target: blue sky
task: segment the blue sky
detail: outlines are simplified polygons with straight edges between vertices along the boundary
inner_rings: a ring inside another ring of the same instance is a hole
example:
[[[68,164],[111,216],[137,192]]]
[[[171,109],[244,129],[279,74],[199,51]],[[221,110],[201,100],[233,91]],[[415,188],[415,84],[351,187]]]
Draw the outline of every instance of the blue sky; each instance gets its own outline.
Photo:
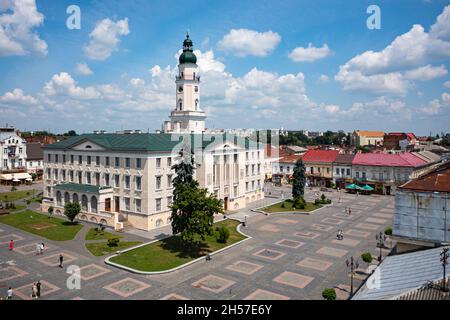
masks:
[[[188,29],[193,39],[202,76],[202,107],[208,113],[207,128],[276,128],[320,130],[335,130],[374,129],[389,131],[411,131],[421,134],[450,132],[450,78],[448,74],[450,52],[450,2],[437,0],[377,1],[241,1],[98,1],[2,0],[0,6],[0,124],[9,123],[23,130],[79,131],[134,129],[150,130],[159,129],[175,103],[174,74],[176,70],[176,56]],[[73,3],[81,8],[81,30],[69,30],[66,26],[66,8]],[[366,8],[373,3],[381,8],[381,30],[368,30]]]

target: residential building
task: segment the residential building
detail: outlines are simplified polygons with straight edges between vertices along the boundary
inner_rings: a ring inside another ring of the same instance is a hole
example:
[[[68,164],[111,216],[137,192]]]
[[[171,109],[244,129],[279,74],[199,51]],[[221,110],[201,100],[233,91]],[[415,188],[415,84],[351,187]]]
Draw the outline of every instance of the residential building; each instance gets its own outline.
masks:
[[[344,189],[347,183],[352,183],[352,162],[354,158],[354,154],[338,154],[333,164],[333,181],[337,188]]]
[[[381,146],[383,145],[384,133],[383,131],[375,131],[359,130],[355,130],[352,135],[352,144],[356,146],[356,147],[375,146]]]
[[[333,164],[336,160],[336,158],[340,151],[334,150],[308,150],[302,157],[304,163],[306,167],[306,173],[309,181],[309,185],[318,186],[323,186],[330,187],[333,179]]]
[[[285,155],[281,157],[276,161],[272,162],[272,177],[274,182],[281,183],[287,183],[291,179],[294,172],[295,164],[298,160],[302,158],[302,155],[291,154],[289,155]]]
[[[39,143],[27,143],[26,146],[27,157],[26,166],[28,173],[36,173],[34,174],[42,173],[43,169],[43,152],[42,148],[43,146]]]
[[[265,173],[265,180],[271,180],[273,176],[273,164],[279,160],[280,158],[280,150],[270,144],[266,144],[265,147],[265,151],[263,169]]]
[[[409,150],[413,150],[415,146],[419,144],[419,141],[413,133],[391,132],[393,133],[388,133],[384,135],[383,140],[383,147],[388,150],[402,150],[404,151]]]
[[[430,172],[425,174],[398,187],[395,200],[395,210],[393,224],[393,234],[398,242],[397,251],[402,252],[428,247],[434,247],[450,242],[450,161],[447,161]]]
[[[171,122],[164,127],[171,133],[143,133],[139,131],[128,131],[112,134],[100,132],[72,137],[66,140],[44,147],[44,200],[41,209],[45,212],[49,206],[54,206],[56,214],[62,214],[64,203],[77,201],[81,203],[80,219],[110,226],[120,230],[124,225],[144,230],[149,230],[170,224],[174,172],[171,167],[179,161],[179,154],[181,150],[193,152],[195,160],[195,178],[201,187],[223,200],[224,210],[237,210],[264,198],[263,186],[265,177],[265,154],[263,144],[233,135],[223,134],[213,135],[204,133],[204,112],[198,110],[199,91],[192,87],[199,86],[199,78],[196,72],[196,58],[192,50],[192,41],[187,37],[183,45],[184,51],[180,58],[179,75],[176,76],[176,99],[183,103],[171,112]],[[198,113],[203,113],[202,117],[197,118]]]
[[[396,154],[382,153],[357,153],[352,162],[352,178],[357,183],[365,183],[375,188],[375,190],[384,194],[394,194],[397,186],[408,181],[411,177],[415,169],[424,165],[427,162],[411,153],[400,153]]]

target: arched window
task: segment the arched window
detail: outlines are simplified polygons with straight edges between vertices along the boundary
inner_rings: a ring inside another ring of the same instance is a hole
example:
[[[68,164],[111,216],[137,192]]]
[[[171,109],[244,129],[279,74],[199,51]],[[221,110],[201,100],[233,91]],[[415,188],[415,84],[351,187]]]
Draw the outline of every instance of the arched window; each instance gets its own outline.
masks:
[[[182,106],[183,104],[181,98],[180,100],[179,98],[178,103],[179,110],[182,110]]]
[[[196,74],[194,71],[193,76],[194,81],[195,80]]]
[[[62,196],[60,191],[57,191],[56,195],[57,205],[58,206],[62,206]]]
[[[97,198],[94,196],[92,196],[91,199],[91,212],[97,213]]]
[[[195,101],[195,107],[197,111],[198,109],[199,100],[197,98]]]
[[[73,195],[73,201],[74,203],[78,203],[79,202],[79,198],[77,194],[75,192]]]
[[[64,197],[64,201],[65,203],[69,203],[70,201],[70,194],[67,192],[65,192]]]
[[[87,211],[88,209],[88,199],[86,195],[82,195],[81,208],[83,211]]]

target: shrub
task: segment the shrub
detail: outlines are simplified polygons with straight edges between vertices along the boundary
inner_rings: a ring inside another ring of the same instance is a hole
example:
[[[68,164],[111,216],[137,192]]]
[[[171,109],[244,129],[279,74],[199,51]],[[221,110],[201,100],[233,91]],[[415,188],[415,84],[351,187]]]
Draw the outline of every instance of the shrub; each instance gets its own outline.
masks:
[[[31,201],[30,200],[26,200],[26,204],[29,205],[31,204]]]
[[[327,199],[326,202],[326,204],[331,204],[332,203],[331,199]]]
[[[222,243],[226,243],[230,235],[230,233],[228,229],[224,226],[223,226],[219,228],[218,233],[217,242]]]
[[[113,237],[115,238],[108,239],[107,244],[110,247],[117,247],[120,241],[121,240],[117,237]]]
[[[336,300],[336,293],[334,288],[325,288],[322,293],[322,297],[327,300]]]
[[[286,207],[285,202],[282,202],[281,207],[281,208],[285,208]]]
[[[26,191],[26,195],[29,196],[30,194],[29,190],[27,193]]]
[[[17,191],[17,188],[13,186],[11,189],[11,192]]]
[[[386,228],[384,232],[386,234],[384,235],[392,236],[392,232],[393,232],[391,227],[387,227],[389,228]]]
[[[326,198],[325,194],[322,194],[321,197],[322,202],[323,202],[327,199]]]
[[[314,202],[315,205],[319,205],[321,201],[319,199],[315,199]]]
[[[362,254],[361,253],[361,258],[364,262],[369,263],[371,263],[373,259],[373,258],[370,252],[366,252]]]
[[[306,203],[304,199],[304,198],[299,196],[294,199],[293,207],[297,209],[305,209],[306,205]]]

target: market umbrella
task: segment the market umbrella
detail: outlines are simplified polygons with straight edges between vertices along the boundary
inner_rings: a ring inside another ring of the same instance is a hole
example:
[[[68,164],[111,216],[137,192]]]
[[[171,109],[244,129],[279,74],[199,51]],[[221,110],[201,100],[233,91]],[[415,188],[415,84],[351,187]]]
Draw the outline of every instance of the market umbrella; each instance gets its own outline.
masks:
[[[347,189],[351,189],[352,190],[360,188],[358,186],[354,184],[349,184],[351,185],[347,185],[346,188]]]
[[[366,184],[367,185],[365,185],[361,188],[366,191],[372,191],[375,189],[373,188]]]

